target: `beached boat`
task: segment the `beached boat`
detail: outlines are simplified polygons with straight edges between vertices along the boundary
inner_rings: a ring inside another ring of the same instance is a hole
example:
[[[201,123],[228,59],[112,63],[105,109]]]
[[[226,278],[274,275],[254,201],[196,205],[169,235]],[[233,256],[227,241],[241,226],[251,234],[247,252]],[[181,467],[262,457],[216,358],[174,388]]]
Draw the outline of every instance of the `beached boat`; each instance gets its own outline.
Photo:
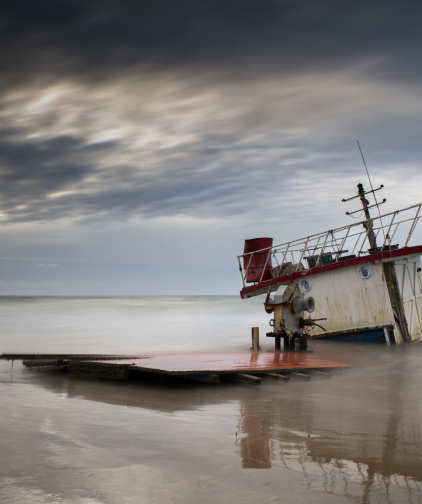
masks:
[[[366,218],[362,221],[274,246],[272,238],[259,238],[245,241],[244,253],[238,256],[239,266],[243,284],[240,294],[243,298],[266,294],[264,306],[267,312],[273,314],[270,324],[274,329],[266,335],[276,337],[276,349],[280,349],[280,342],[283,338],[285,348],[299,343],[305,348],[307,338],[328,338],[335,340],[397,344],[419,340],[422,336],[422,306],[421,263],[422,245],[410,245],[410,241],[419,220],[422,203],[376,217],[370,217],[369,209],[378,204],[370,206],[365,196],[382,188],[365,192],[363,186],[359,183],[357,196],[347,199],[360,198]]]

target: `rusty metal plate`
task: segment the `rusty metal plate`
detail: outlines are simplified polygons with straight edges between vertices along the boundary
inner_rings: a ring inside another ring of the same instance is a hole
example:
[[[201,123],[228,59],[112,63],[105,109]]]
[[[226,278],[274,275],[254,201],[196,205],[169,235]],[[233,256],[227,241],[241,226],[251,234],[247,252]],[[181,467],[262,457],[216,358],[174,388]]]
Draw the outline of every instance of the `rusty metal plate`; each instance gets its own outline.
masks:
[[[124,359],[114,360],[112,364],[126,364],[132,369],[151,372],[158,372],[166,374],[200,374],[204,373],[225,374],[271,372],[276,372],[331,368],[343,368],[352,366],[350,362],[342,361],[335,361],[327,358],[319,357],[309,352],[239,352],[233,353],[189,354],[151,356],[141,359]]]

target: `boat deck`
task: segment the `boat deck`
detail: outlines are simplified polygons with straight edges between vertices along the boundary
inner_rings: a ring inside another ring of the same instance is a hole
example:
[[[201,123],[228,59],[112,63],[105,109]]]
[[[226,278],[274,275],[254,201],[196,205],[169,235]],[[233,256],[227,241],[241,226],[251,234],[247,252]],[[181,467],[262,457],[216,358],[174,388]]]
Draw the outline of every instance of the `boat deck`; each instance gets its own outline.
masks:
[[[326,265],[316,266],[309,269],[305,269],[273,278],[269,280],[262,281],[246,286],[246,283],[240,293],[241,299],[268,293],[268,290],[275,291],[281,285],[289,285],[300,279],[323,273],[363,264],[370,263],[382,262],[387,260],[400,259],[422,254],[422,245],[419,245],[374,253],[331,263]]]

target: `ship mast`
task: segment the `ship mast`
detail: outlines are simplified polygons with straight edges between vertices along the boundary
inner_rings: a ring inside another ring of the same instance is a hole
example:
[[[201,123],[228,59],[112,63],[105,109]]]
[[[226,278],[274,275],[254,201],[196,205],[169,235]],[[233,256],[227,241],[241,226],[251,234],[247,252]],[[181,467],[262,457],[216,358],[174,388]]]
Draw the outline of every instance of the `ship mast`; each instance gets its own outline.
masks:
[[[358,192],[363,208],[367,222],[364,225],[367,231],[368,241],[369,239],[370,248],[375,249],[377,246],[376,241],[376,237],[373,228],[373,224],[370,216],[368,204],[370,203],[366,200],[365,195],[366,194],[364,190],[363,186],[360,182],[357,187],[358,187]]]
[[[396,322],[402,335],[404,341],[411,341],[402,299],[395,269],[393,261],[387,261],[382,265],[390,300]],[[366,230],[366,232],[370,246],[369,252],[377,252],[376,236],[373,227],[373,222],[369,213],[369,209],[379,205],[385,203],[386,199],[379,203],[369,206],[369,202],[365,198],[366,194],[370,193],[374,193],[384,187],[383,185],[376,189],[372,189],[371,183],[371,190],[365,192],[363,186],[360,182],[358,185],[358,195],[347,199],[342,199],[343,202],[351,200],[358,197],[360,198],[365,215],[365,220],[362,225]],[[357,210],[353,212],[346,212],[347,215],[351,215],[362,210]]]
[[[382,184],[378,189],[373,189],[369,191],[364,191],[363,184],[359,183],[357,187],[358,187],[358,193],[357,195],[347,199],[343,199],[342,201],[345,202],[349,201],[358,197],[360,198],[364,212],[366,221],[363,223],[368,239],[370,245],[370,249],[377,249],[376,237],[375,233],[373,229],[373,222],[370,215],[369,209],[375,206],[379,207],[379,205],[385,203],[387,199],[383,199],[382,203],[377,203],[368,207],[369,203],[365,196],[370,193],[374,193],[384,187]],[[360,212],[362,210],[357,210],[352,212],[346,212],[346,215],[351,215],[355,213]]]

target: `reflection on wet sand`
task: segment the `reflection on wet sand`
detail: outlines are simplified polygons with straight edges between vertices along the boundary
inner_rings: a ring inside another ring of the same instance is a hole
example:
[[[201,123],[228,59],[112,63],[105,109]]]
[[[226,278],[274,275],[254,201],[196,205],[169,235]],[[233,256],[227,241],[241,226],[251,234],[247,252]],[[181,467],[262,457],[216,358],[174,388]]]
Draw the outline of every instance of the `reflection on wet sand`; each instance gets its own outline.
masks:
[[[314,377],[310,382],[292,378],[289,383],[268,379],[260,387],[235,385],[209,386],[192,384],[160,385],[142,382],[120,383],[71,377],[57,372],[40,372],[15,369],[12,381],[9,370],[0,379],[5,384],[30,386],[32,391],[38,389],[50,396],[51,408],[59,408],[56,397],[65,400],[66,414],[63,421],[67,431],[62,433],[58,422],[53,432],[52,420],[58,413],[46,415],[42,423],[42,437],[54,435],[64,441],[43,446],[48,460],[54,465],[64,464],[63,457],[72,432],[89,465],[102,467],[104,457],[96,457],[110,446],[123,468],[134,461],[142,462],[142,471],[157,469],[155,478],[159,478],[159,467],[170,467],[168,477],[175,481],[189,470],[193,488],[204,476],[200,465],[205,463],[211,497],[220,487],[221,499],[229,501],[239,484],[250,493],[260,481],[259,491],[269,499],[272,493],[317,502],[320,491],[336,503],[349,499],[366,504],[377,502],[422,503],[422,456],[421,421],[422,406],[419,389],[422,373],[420,365],[422,347],[379,352],[371,349],[365,352],[364,367],[333,374],[331,379]],[[184,485],[178,501],[195,502],[194,495],[186,496],[188,486]],[[37,393],[31,392],[32,398],[27,401],[36,401]],[[102,432],[93,423],[94,422],[102,425]],[[270,480],[272,487],[263,486]],[[297,475],[304,481],[298,484]]]
[[[243,400],[240,405],[241,415],[239,426],[240,437],[239,444],[243,468],[267,469],[273,466],[279,466],[301,472],[312,486],[330,493],[341,493],[346,496],[357,497],[364,503],[372,502],[371,497],[374,493],[383,494],[387,502],[393,502],[398,491],[405,502],[421,502],[422,477],[421,406],[418,385],[420,374],[414,375],[418,365],[418,357],[407,352],[397,355],[398,361],[388,361],[386,369],[377,364],[370,368],[349,371],[341,376],[335,376],[330,380],[311,384],[289,384],[289,391],[283,394],[276,392],[268,395],[266,401]]]

